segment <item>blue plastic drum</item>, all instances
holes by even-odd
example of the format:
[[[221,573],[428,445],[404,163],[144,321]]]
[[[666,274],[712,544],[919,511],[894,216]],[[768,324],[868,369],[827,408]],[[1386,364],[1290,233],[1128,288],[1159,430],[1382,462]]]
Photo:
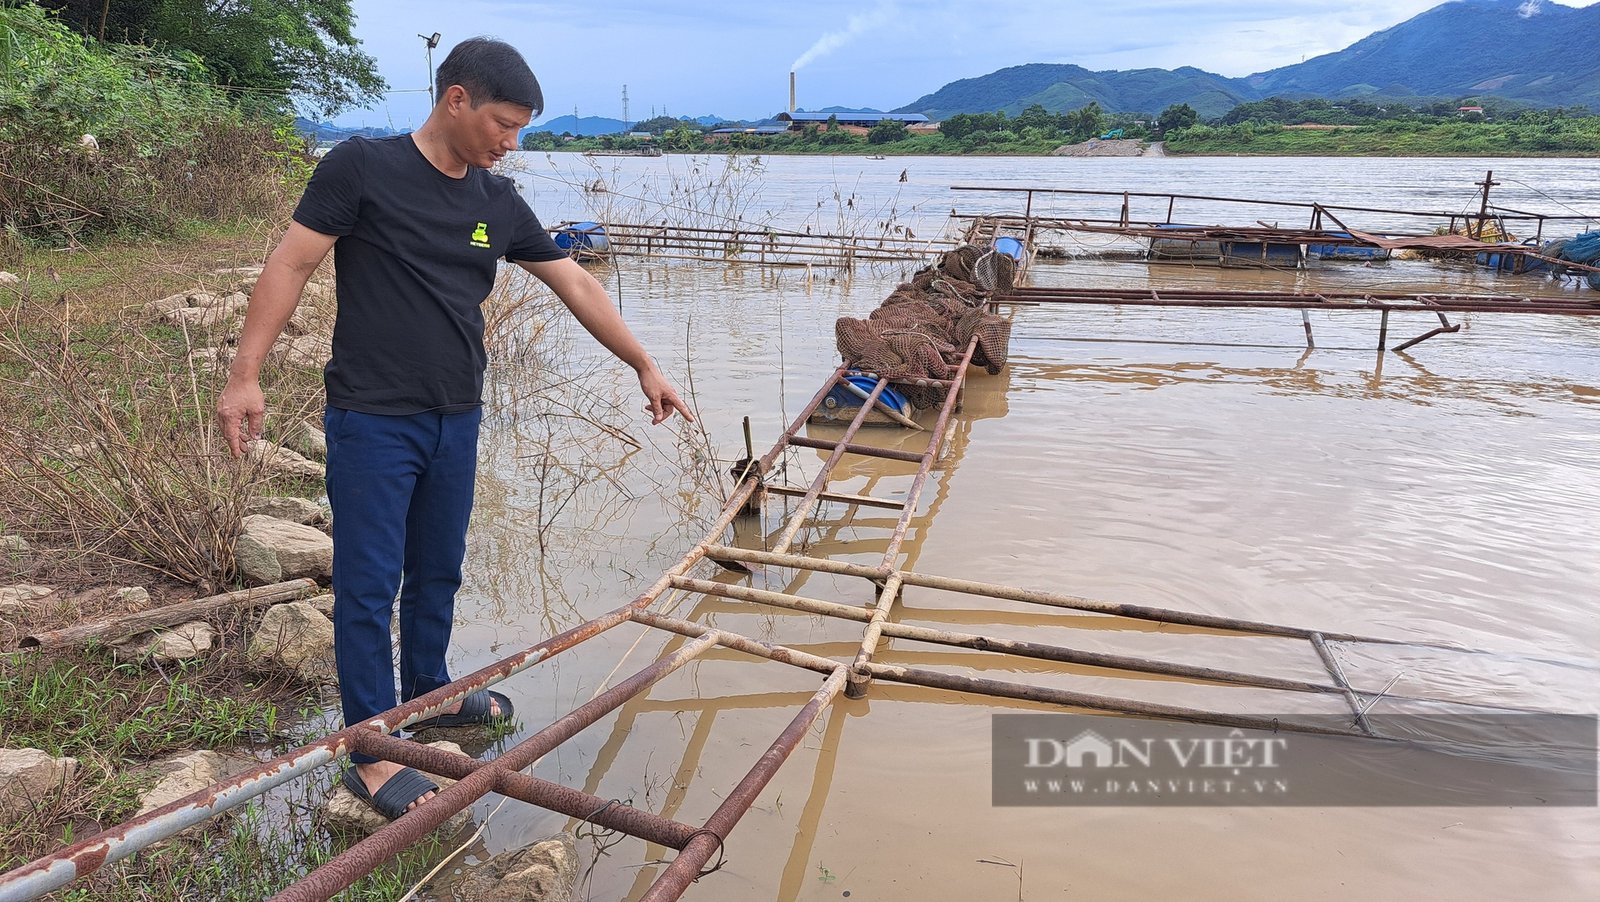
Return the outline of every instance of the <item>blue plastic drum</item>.
[[[825,400],[825,406],[835,409],[843,407],[860,407],[865,401],[841,385],[835,385]],[[878,398],[890,407],[904,415],[910,416],[912,412],[912,405],[906,397],[891,386],[886,386]],[[845,379],[869,395],[879,380],[869,376],[858,374],[848,374]]]
[[[573,250],[603,254],[609,252],[609,240],[604,226],[595,222],[576,222],[559,228],[554,235],[554,240],[557,246],[565,250]]]

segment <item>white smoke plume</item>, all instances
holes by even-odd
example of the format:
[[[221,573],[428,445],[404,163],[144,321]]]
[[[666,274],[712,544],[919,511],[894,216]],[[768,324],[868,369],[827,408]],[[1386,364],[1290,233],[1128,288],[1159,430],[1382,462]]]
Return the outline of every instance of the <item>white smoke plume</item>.
[[[1541,0],[1525,0],[1518,8],[1518,13],[1519,17],[1526,19],[1538,14],[1542,11],[1542,5]]]
[[[789,71],[796,71],[819,58],[835,50],[867,32],[888,23],[892,17],[894,3],[886,2],[878,5],[875,9],[851,15],[847,21],[845,28],[827,33],[820,38],[792,64]]]

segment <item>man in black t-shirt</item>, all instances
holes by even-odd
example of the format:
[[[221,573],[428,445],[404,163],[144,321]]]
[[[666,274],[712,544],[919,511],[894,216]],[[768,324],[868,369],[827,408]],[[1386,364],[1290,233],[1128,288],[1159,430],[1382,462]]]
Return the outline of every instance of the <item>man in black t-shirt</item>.
[[[345,723],[354,725],[396,706],[390,627],[399,593],[401,699],[408,700],[451,682],[445,660],[471,511],[485,365],[481,304],[491,290],[501,258],[544,280],[599,343],[636,370],[654,425],[689,412],[596,280],[556,246],[510,180],[489,172],[544,104],[538,82],[514,47],[477,37],[454,48],[436,73],[441,92],[427,122],[413,134],[381,139],[351,138],[330,150],[316,169],[285,234],[267,263],[252,297],[228,383],[216,405],[219,422],[235,456],[261,434],[266,405],[258,381],[262,361],[290,318],[309,277],[331,249],[335,252],[338,310],[326,383],[327,487],[333,511],[335,652]],[[355,753],[344,784],[382,813],[394,818],[431,797],[437,786],[410,768]],[[489,723],[513,714],[509,697],[482,690],[430,720],[437,725]]]

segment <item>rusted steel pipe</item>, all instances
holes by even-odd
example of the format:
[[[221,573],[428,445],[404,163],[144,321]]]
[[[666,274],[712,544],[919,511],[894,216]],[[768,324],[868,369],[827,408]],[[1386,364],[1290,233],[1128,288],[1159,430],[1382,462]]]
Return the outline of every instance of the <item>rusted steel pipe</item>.
[[[805,519],[815,507],[820,493],[825,489],[833,469],[843,457],[851,440],[859,430],[870,412],[888,385],[887,380],[879,379],[850,423],[790,517],[789,523],[775,544],[775,550],[781,552],[786,551],[804,525]],[[835,382],[845,382],[843,378],[835,378]]]
[[[1169,720],[1186,721],[1277,732],[1282,731],[1385,739],[1381,736],[1368,737],[1356,730],[1319,724],[1169,705],[989,679],[969,677],[871,662],[865,665],[875,678],[962,692],[1040,702]]]
[[[153,811],[86,838],[74,844],[0,876],[0,902],[10,902],[36,898],[222,812],[241,805],[275,787],[350,753],[359,734],[373,732],[387,733],[437,713],[468,694],[488,687],[627,620],[630,608],[625,606],[549,639],[360,724],[352,725]]]
[[[1310,640],[1326,669],[1350,707],[1357,727],[1369,736],[1375,734],[1359,701],[1352,690],[1338,661],[1334,658],[1321,633],[1313,633]]]
[[[865,456],[916,463],[921,461],[922,457],[920,453],[838,441],[819,439],[796,435],[788,441],[791,445],[829,451],[833,451],[843,447],[846,452]]]
[[[641,902],[670,902],[679,898],[698,877],[703,868],[779,769],[804,739],[811,726],[834,700],[845,684],[846,671],[841,667],[829,676],[824,683],[706,822],[702,829],[685,847],[641,898]]]
[[[1364,212],[1430,218],[1447,218],[1460,215],[1460,213],[1401,210],[1343,205],[1230,197],[1181,194],[1158,192],[1132,192],[1084,189],[1044,188],[1020,186],[952,186],[952,191],[995,192],[1028,192],[1046,194],[1086,195],[1120,197],[1125,196],[1161,199],[1203,200],[1265,206],[1275,206],[1356,212]],[[1563,214],[1528,214],[1524,216],[1507,216],[1502,218],[1511,219],[1578,220],[1586,221],[1594,217]]]
[[[869,624],[862,646],[863,653],[869,648],[867,641],[881,636],[1073,664],[1270,689],[1317,693],[1338,693],[1342,689],[1337,685],[1270,676],[1062,646],[949,631],[890,621],[878,615],[885,609],[882,600],[872,609],[764,590],[700,580],[678,580],[675,587],[691,591]],[[870,654],[858,654],[851,671],[865,674],[864,664],[872,659]],[[905,574],[895,573],[888,580],[897,591]]]
[[[350,886],[404,848],[415,843],[477,799],[494,790],[501,771],[520,771],[555,747],[655,683],[717,645],[713,639],[701,637],[649,665],[511,748],[488,766],[475,771],[336,856],[272,898],[274,902],[323,902]]]
[[[901,412],[887,401],[880,397],[873,401],[869,401],[869,393],[862,389],[854,383],[847,379],[837,383],[866,404],[875,403],[878,410],[886,415],[899,424],[915,431],[925,431],[923,426]],[[878,381],[883,381],[880,376]]]
[[[974,333],[957,368],[953,386],[948,390],[937,419],[930,432],[930,438],[919,462],[919,469],[907,494],[905,505],[882,559],[882,566],[886,568],[895,564],[929,475],[945,441],[946,428],[957,404],[974,355],[978,345],[979,336]]]
[[[905,585],[947,590],[958,593],[1131,618],[1228,631],[1308,639],[1315,630],[1285,625],[1155,607],[1103,601],[1068,595],[903,571]],[[1393,639],[1327,631],[1321,631],[1326,638],[1341,641],[1435,647],[1458,651],[1471,650],[1459,645],[1418,640]]]
[[[1064,304],[1207,308],[1307,309],[1421,312],[1460,312],[1600,315],[1600,302],[1541,297],[1440,295],[1357,295],[1333,293],[1310,295],[1276,292],[1231,292],[1227,291],[1019,289],[995,296],[996,304]]]
[[[634,619],[643,624],[692,638],[713,634],[718,645],[743,653],[829,675],[844,666],[839,662],[785,646],[775,645],[689,621],[672,618],[649,611],[635,612]]]
[[[904,507],[904,502],[856,494],[832,492],[823,492],[818,495],[820,501],[879,508],[900,509]],[[763,488],[770,494],[792,497],[805,497],[807,490],[789,486],[769,484]]]
[[[873,659],[883,634],[884,626],[899,595],[902,585],[901,577],[896,574],[891,576],[880,589],[878,601],[873,609],[856,656],[851,666],[845,691],[848,698],[858,699],[864,697],[870,685],[871,677],[863,665]]]
[[[696,593],[764,604],[824,616],[831,616],[863,623],[869,622],[873,616],[871,608],[843,604],[744,586],[697,579],[680,578],[674,581],[674,587]]]
[[[722,545],[707,545],[706,555],[713,560],[726,560],[850,576],[882,581],[891,571],[848,562],[791,553],[780,553]]]
[[[675,849],[681,848],[696,829],[692,826],[668,819],[623,803],[618,803],[498,765],[498,759],[487,761],[382,734],[370,734],[360,738],[359,751],[439,776],[460,780],[481,769],[493,766],[498,772],[494,791],[528,803]]]

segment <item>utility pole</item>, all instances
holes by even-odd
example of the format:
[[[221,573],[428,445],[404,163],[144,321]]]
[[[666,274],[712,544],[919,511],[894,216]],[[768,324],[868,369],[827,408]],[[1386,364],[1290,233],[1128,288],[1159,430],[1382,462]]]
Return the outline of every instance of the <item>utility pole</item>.
[[[1484,180],[1475,184],[1483,188],[1479,214],[1477,220],[1475,238],[1481,240],[1487,215],[1487,211],[1489,204],[1489,196],[1491,187],[1501,184],[1493,180],[1493,172],[1489,169]]]
[[[416,35],[423,40],[426,45],[429,85],[430,107],[436,103],[435,74],[431,59],[432,50],[438,46],[442,35],[436,31],[431,36],[420,34]]]
[[[629,119],[629,102],[627,86],[625,83],[622,87],[622,108],[623,130],[624,132],[628,131]]]

